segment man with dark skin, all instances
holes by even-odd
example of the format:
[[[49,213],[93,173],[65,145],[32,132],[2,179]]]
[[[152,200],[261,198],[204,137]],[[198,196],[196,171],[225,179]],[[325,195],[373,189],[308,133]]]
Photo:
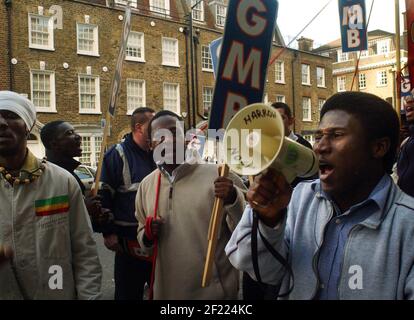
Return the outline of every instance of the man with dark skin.
[[[313,149],[319,158],[319,180],[299,184],[293,191],[282,174],[270,170],[257,177],[247,194],[249,204],[225,251],[233,265],[255,277],[257,272],[253,271],[250,236],[242,239],[242,235],[252,229],[253,209],[259,217],[259,228],[265,240],[289,261],[294,277],[294,282],[283,265],[276,260],[265,247],[263,239],[258,235],[258,263],[263,282],[283,285],[279,294],[286,293],[293,284],[293,289],[288,295],[288,299],[311,299],[326,300],[349,299],[414,299],[414,288],[412,264],[414,257],[412,246],[414,239],[414,199],[405,194],[395,185],[390,177],[399,139],[399,126],[398,117],[390,104],[374,95],[358,92],[344,92],[335,95],[328,99],[321,111],[321,120]]]
[[[36,121],[36,112],[33,103],[26,98],[14,92],[0,90],[0,223],[0,299],[96,299],[100,297],[101,279],[102,273],[92,232],[80,189],[75,179],[65,170],[51,163],[36,158],[27,147],[27,139]],[[51,266],[60,268],[63,285],[57,290],[51,284]]]
[[[111,216],[110,210],[104,209],[102,208],[99,197],[93,197],[89,195],[85,195],[85,188],[80,178],[76,175],[74,171],[81,163],[73,158],[82,156],[81,142],[81,138],[79,134],[77,134],[73,126],[67,122],[58,120],[58,121],[49,122],[41,129],[41,139],[45,147],[47,160],[65,169],[73,175],[78,182],[79,185],[85,198],[85,202],[92,224],[94,230],[99,232],[104,225],[110,220]]]
[[[154,239],[158,238],[158,252],[155,262],[153,294],[154,299],[237,299],[238,273],[230,264],[224,252],[224,247],[230,237],[231,231],[237,223],[244,206],[243,181],[231,173],[228,178],[218,176],[218,165],[193,163],[184,160],[185,149],[184,134],[184,126],[179,116],[170,111],[165,110],[156,114],[150,123],[148,135],[151,139],[154,158],[159,170],[154,171],[141,182],[136,196],[136,216],[139,222],[138,237],[141,247],[150,252],[153,250]],[[223,199],[225,212],[220,227],[215,259],[215,269],[209,287],[202,288],[201,283],[207,247],[209,225],[215,196]],[[158,202],[157,218],[154,218],[154,204]]]

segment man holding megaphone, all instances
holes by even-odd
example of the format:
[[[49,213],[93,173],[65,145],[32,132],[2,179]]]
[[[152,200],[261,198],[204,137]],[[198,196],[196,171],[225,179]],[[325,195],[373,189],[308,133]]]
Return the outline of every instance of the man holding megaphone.
[[[248,273],[254,278],[273,285],[282,284],[279,295],[292,299],[414,299],[414,271],[412,267],[414,256],[412,245],[414,238],[414,199],[401,191],[389,177],[397,150],[399,127],[398,118],[391,105],[374,95],[358,92],[345,92],[336,94],[327,100],[321,111],[321,122],[317,133],[314,149],[319,161],[319,180],[303,182],[292,191],[287,178],[272,167],[256,178],[247,195],[249,203],[240,222],[226,248],[226,252],[231,262],[235,267]],[[259,220],[256,231],[252,232],[256,216]]]

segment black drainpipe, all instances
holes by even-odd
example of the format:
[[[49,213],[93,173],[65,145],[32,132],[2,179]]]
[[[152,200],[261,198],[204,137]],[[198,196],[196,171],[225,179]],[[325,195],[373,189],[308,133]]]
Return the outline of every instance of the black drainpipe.
[[[199,32],[197,29],[196,34],[196,36],[194,36],[194,49],[195,53],[194,57],[195,63],[194,61],[195,67],[195,104],[196,114],[204,120],[205,120],[209,119],[203,115],[205,114],[200,113],[199,106],[199,91],[198,72],[198,53],[197,46],[199,43]],[[194,115],[194,122],[195,120],[194,128],[196,124],[196,115]]]
[[[291,67],[292,85],[292,108],[293,116],[295,119],[294,123],[293,124],[293,132],[296,132],[296,121],[295,112],[296,108],[295,91],[295,76],[294,69],[295,61],[297,58],[297,53],[298,52],[294,51],[293,58],[291,62]]]
[[[185,41],[186,62],[185,66],[186,74],[186,88],[187,94],[186,98],[187,104],[187,114],[188,128],[191,128],[191,112],[190,95],[190,91],[189,66],[189,62],[188,64],[189,58],[188,46],[189,34],[189,30],[186,26],[184,29]]]
[[[7,9],[7,16],[8,22],[7,20],[8,28],[8,38],[7,42],[8,48],[8,55],[7,55],[9,70],[9,90],[13,92],[13,70],[11,62],[12,52],[12,45],[11,18],[11,12],[12,0],[5,0],[5,5]]]

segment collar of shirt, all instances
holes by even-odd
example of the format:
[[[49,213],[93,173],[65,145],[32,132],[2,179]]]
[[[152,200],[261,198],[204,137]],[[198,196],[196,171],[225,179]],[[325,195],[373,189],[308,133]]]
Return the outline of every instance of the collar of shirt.
[[[288,137],[289,138],[294,141],[297,141],[298,140],[298,136],[292,131],[291,131]]]
[[[386,173],[380,180],[366,199],[359,203],[353,206],[345,212],[341,213],[339,209],[330,196],[323,191],[321,187],[320,180],[317,180],[312,183],[312,189],[316,192],[317,196],[324,198],[330,201],[333,205],[335,211],[337,215],[347,215],[363,207],[367,206],[371,203],[375,205],[375,209],[373,212],[376,210],[383,212],[385,208],[387,197],[388,192],[391,187],[391,179]]]
[[[157,165],[162,174],[167,178],[170,184],[173,184],[175,180],[176,180],[180,173],[185,171],[186,169],[187,168],[191,166],[191,164],[185,162],[181,164],[176,168],[172,171],[171,176],[169,173],[164,167],[163,165]]]

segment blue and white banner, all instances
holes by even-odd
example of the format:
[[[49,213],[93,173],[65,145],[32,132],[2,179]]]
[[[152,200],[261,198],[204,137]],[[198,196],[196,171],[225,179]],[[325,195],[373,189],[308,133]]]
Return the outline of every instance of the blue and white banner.
[[[223,39],[222,37],[212,41],[209,46],[210,53],[212,61],[214,77],[216,77],[218,68],[218,63],[220,54],[221,46]]]
[[[275,28],[278,5],[278,0],[230,0],[228,6],[226,24],[218,62],[219,66],[216,76],[216,81],[209,122],[209,129],[217,129],[225,128],[232,117],[242,108],[250,104],[262,101],[265,87],[267,68],[271,51],[273,35]]]
[[[368,46],[367,36],[366,21],[366,11],[365,0],[339,0],[339,11],[341,32],[342,46],[342,52],[350,52],[354,51],[367,50]]]
[[[118,97],[120,91],[122,75],[122,68],[125,57],[126,50],[128,38],[131,28],[131,9],[128,5],[125,10],[124,18],[124,22],[120,45],[119,52],[116,64],[115,72],[113,80],[112,80],[110,93],[111,93],[110,101],[108,111],[111,115],[113,117],[115,113],[115,110]]]

